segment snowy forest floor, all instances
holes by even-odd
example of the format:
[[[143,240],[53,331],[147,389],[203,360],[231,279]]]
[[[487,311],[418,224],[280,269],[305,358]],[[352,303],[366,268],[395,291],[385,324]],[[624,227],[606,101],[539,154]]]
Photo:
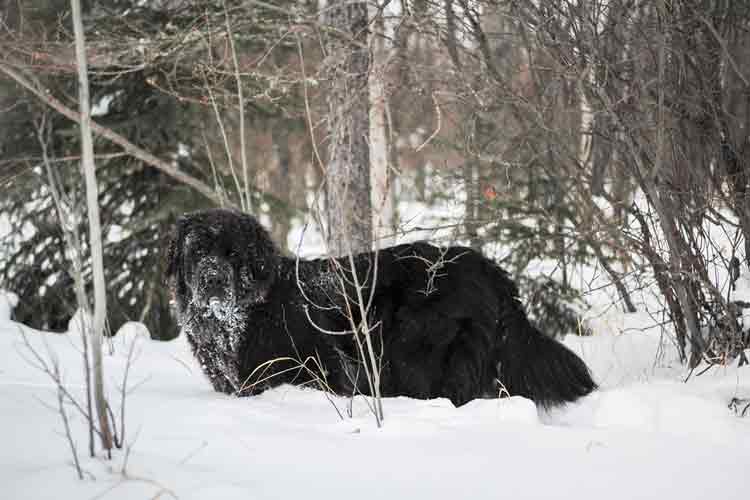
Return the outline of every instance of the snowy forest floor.
[[[750,367],[716,367],[683,383],[687,371],[669,355],[673,348],[654,330],[644,332],[638,328],[643,318],[610,310],[595,323],[592,337],[568,337],[565,342],[584,357],[602,388],[575,404],[545,413],[522,398],[475,401],[456,410],[447,400],[385,399],[385,426],[378,430],[364,402],[355,400],[352,417],[341,419],[323,392],[286,385],[256,397],[238,399],[213,392],[181,337],[169,343],[151,341],[138,324],[128,324],[114,337],[105,368],[115,413],[119,412],[119,388],[130,344],[136,343],[126,408],[126,442],[129,452],[116,452],[112,460],[87,458],[85,425],[72,408],[68,408],[86,479],[78,481],[56,403],[56,391],[50,379],[32,365],[18,324],[0,317],[0,496],[4,499],[98,499],[174,498],[185,499],[348,498],[367,499],[543,498],[610,499],[659,498],[702,499],[745,499],[750,495],[750,417],[740,418],[726,406],[733,397],[750,397]],[[68,388],[80,395],[82,376],[78,336],[28,331],[27,337],[41,354],[58,358]],[[333,397],[332,402],[346,415],[347,399]]]
[[[379,430],[363,400],[355,399],[351,417],[347,417],[348,400],[311,389],[284,386],[255,397],[238,399],[214,392],[191,354],[183,336],[169,343],[152,341],[141,324],[126,324],[111,341],[104,368],[114,413],[120,415],[120,389],[131,345],[135,354],[129,377],[125,416],[127,451],[117,451],[112,459],[88,458],[86,424],[71,406],[67,408],[86,479],[78,481],[57,404],[57,391],[51,379],[36,367],[21,332],[46,359],[58,359],[67,388],[81,399],[83,374],[79,334],[37,333],[10,320],[10,308],[0,291],[0,500],[177,498],[182,499],[422,499],[558,498],[593,499],[744,499],[750,497],[750,414],[742,418],[728,406],[732,398],[750,399],[750,366],[698,368],[691,376],[680,362],[668,329],[658,327],[654,291],[644,287],[636,298],[643,312],[625,315],[618,309],[612,288],[592,269],[582,269],[581,281],[589,284],[587,323],[593,334],[587,337],[568,336],[564,342],[585,359],[601,389],[574,404],[544,412],[525,399],[478,400],[456,409],[447,400],[384,399],[385,425]],[[743,274],[733,298],[750,301],[750,278]],[[321,252],[313,233],[304,246],[307,255]],[[290,237],[290,249],[298,250],[299,231]],[[540,262],[535,272],[550,273],[551,264]]]

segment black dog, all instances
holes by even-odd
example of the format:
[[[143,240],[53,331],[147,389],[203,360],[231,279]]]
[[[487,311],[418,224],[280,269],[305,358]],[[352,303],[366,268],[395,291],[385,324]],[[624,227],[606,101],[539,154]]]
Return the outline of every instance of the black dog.
[[[283,257],[257,219],[234,211],[215,209],[187,214],[178,220],[168,251],[168,281],[175,298],[178,320],[204,370],[216,390],[244,396],[283,383],[315,382],[340,394],[371,393],[364,374],[372,358],[361,355],[353,331],[355,325],[369,324],[380,377],[381,394],[388,396],[404,395],[419,398],[447,397],[457,406],[479,397],[497,397],[502,392],[525,396],[544,406],[575,400],[596,388],[584,363],[573,352],[531,326],[519,302],[517,287],[500,267],[470,248],[458,247],[441,248],[424,243],[406,244],[349,258],[306,260]]]

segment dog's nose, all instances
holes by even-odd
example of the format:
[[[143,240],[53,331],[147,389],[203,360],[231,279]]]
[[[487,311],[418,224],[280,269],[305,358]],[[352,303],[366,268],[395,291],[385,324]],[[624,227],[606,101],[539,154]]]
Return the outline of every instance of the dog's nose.
[[[227,278],[224,273],[213,270],[206,272],[203,276],[203,282],[205,289],[209,294],[219,292],[224,293],[227,283]]]

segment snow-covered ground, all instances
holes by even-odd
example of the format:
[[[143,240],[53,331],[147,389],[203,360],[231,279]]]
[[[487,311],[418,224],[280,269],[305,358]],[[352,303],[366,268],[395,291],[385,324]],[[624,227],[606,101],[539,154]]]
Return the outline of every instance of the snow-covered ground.
[[[743,419],[727,406],[733,398],[750,399],[750,367],[715,367],[699,375],[702,367],[690,377],[678,360],[668,329],[654,327],[662,318],[653,315],[660,307],[652,286],[633,293],[640,313],[624,314],[612,303],[618,297],[599,270],[583,268],[576,271],[592,291],[585,299],[595,307],[585,313],[593,335],[564,340],[588,363],[602,389],[573,404],[544,413],[522,398],[475,401],[456,410],[447,400],[385,399],[385,426],[379,430],[362,399],[354,401],[353,416],[347,416],[348,401],[314,390],[285,386],[251,398],[238,399],[214,392],[196,364],[183,338],[167,343],[154,342],[139,324],[127,324],[112,341],[104,366],[114,414],[121,412],[119,392],[131,345],[136,355],[129,374],[125,416],[127,451],[116,451],[112,460],[87,457],[85,423],[73,407],[66,406],[86,478],[78,481],[57,405],[56,389],[49,377],[40,370],[21,333],[47,361],[58,360],[68,389],[80,397],[83,377],[78,333],[59,335],[29,330],[8,319],[16,297],[0,290],[0,500],[177,498],[182,499],[418,499],[573,498],[577,500],[646,499],[750,499],[750,409]],[[322,238],[311,228],[299,248],[300,229],[290,235],[289,248],[307,256],[323,253]],[[452,240],[448,231],[399,234],[398,242],[423,238]],[[733,298],[750,301],[750,280],[744,275]],[[535,263],[535,272],[549,273],[547,262]],[[406,219],[416,226],[430,226],[414,217]],[[401,213],[416,213],[415,207],[401,207]],[[726,277],[717,275],[717,284],[726,286]]]
[[[349,498],[364,499],[553,498],[600,499],[750,499],[750,416],[741,419],[726,406],[733,397],[750,397],[750,367],[715,368],[684,383],[685,369],[674,361],[670,345],[657,331],[636,329],[645,318],[609,310],[594,323],[595,336],[565,340],[587,360],[603,388],[577,403],[545,413],[522,398],[476,401],[457,409],[446,400],[419,401],[406,398],[385,399],[385,426],[378,430],[363,401],[355,401],[352,418],[346,416],[347,401],[315,390],[284,386],[255,397],[238,399],[213,392],[181,338],[169,343],[152,342],[138,324],[128,324],[112,341],[113,354],[105,356],[107,379],[115,413],[119,413],[119,389],[129,349],[134,344],[135,360],[131,368],[125,416],[127,452],[116,452],[112,460],[87,458],[84,424],[73,408],[67,407],[86,478],[78,481],[56,404],[56,391],[48,376],[36,368],[18,324],[0,317],[0,496],[3,500],[176,498],[183,499]],[[26,337],[46,359],[58,359],[69,390],[80,395],[82,376],[78,336],[28,331]]]

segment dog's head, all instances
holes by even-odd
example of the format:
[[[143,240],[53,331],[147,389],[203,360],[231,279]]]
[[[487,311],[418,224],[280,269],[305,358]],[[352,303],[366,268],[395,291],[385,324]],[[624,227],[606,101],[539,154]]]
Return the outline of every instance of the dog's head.
[[[167,251],[167,281],[176,301],[177,309],[181,321],[185,320],[187,315],[199,315],[223,321],[239,314],[243,314],[247,307],[265,302],[273,285],[276,276],[279,254],[266,230],[252,216],[224,209],[210,209],[187,214],[179,218],[175,225]]]

